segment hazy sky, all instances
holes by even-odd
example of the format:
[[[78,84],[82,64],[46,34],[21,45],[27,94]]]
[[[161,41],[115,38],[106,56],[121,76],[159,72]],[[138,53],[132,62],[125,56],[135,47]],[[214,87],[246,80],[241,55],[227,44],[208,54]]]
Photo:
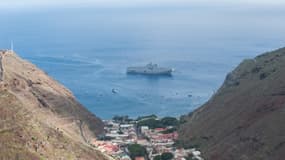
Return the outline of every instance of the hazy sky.
[[[127,7],[150,6],[158,6],[169,5],[182,6],[196,4],[205,4],[209,5],[214,4],[234,4],[239,3],[237,4],[256,5],[285,5],[285,1],[283,0],[0,0],[0,8],[29,8],[38,7],[61,6],[88,6],[92,5],[98,7]]]

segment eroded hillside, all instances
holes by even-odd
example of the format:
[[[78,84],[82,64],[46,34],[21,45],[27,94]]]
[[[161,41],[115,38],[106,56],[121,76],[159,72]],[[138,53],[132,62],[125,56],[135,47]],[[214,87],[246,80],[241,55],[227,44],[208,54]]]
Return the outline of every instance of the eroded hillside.
[[[90,159],[103,160],[106,158],[87,144],[92,140],[103,131],[103,125],[100,119],[88,111],[80,104],[76,100],[70,91],[51,78],[42,71],[32,64],[20,58],[13,51],[1,51],[0,54],[0,132],[0,159],[78,159]]]

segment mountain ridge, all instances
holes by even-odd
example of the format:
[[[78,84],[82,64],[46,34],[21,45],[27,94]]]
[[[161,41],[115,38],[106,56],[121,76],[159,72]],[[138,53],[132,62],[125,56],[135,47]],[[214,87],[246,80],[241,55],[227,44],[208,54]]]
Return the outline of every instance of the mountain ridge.
[[[187,147],[199,147],[206,159],[214,160],[263,159],[281,160],[285,155],[285,127],[281,124],[285,123],[285,63],[285,47],[280,49],[260,55],[253,59],[244,60],[238,67],[228,74],[222,86],[208,102],[196,110],[192,113],[185,117],[186,123],[182,125],[179,131],[180,138],[180,144]]]
[[[20,156],[24,159],[92,159],[104,160],[108,158],[94,149],[88,144],[103,132],[103,124],[101,120],[82,106],[79,102],[77,102],[71,91],[70,91],[53,79],[48,76],[45,72],[39,69],[34,65],[20,58],[17,54],[12,51],[6,50],[0,51],[0,95],[0,115],[0,141],[3,142],[0,146],[0,159],[16,159]]]

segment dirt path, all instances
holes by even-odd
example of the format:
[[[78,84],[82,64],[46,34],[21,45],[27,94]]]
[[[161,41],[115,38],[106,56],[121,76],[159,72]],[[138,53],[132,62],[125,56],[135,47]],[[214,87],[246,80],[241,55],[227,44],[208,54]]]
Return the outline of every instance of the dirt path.
[[[80,127],[80,132],[81,136],[85,142],[86,143],[88,144],[88,142],[85,136],[84,137],[83,129],[82,125],[83,127],[83,123],[80,119],[79,129]]]

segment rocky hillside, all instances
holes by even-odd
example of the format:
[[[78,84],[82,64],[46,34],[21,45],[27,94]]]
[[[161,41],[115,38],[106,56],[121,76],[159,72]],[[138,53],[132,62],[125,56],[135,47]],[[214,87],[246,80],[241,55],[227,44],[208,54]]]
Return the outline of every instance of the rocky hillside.
[[[186,117],[186,123],[181,126],[180,131],[180,144],[189,147],[199,147],[205,158],[209,160],[283,160],[285,156],[285,64],[285,47],[278,50],[261,55],[253,59],[249,59],[242,62],[235,70],[228,74],[224,83],[217,93],[204,105]]]
[[[100,119],[88,111],[76,101],[72,93],[35,66],[28,62],[20,58],[13,51],[0,51],[0,159],[6,160],[21,159],[33,160],[40,159],[50,159],[54,160],[61,159],[84,159],[88,160],[92,159],[101,160],[107,159],[102,154],[96,151],[87,144],[97,135],[102,133],[103,129],[103,125]]]

